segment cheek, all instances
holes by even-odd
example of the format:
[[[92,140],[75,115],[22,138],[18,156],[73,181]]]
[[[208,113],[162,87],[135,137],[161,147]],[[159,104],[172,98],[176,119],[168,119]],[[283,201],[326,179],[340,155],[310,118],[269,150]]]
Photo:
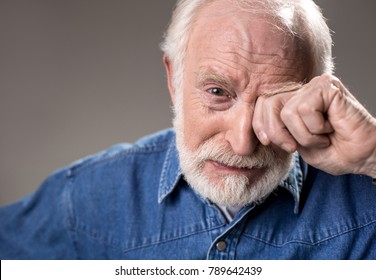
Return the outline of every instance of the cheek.
[[[199,98],[189,98],[185,97],[183,105],[184,123],[184,141],[186,145],[190,150],[195,151],[201,145],[209,139],[216,136],[220,135],[222,131],[224,126],[224,122],[223,118],[220,113],[216,112],[217,113],[209,112],[208,110],[202,103]]]

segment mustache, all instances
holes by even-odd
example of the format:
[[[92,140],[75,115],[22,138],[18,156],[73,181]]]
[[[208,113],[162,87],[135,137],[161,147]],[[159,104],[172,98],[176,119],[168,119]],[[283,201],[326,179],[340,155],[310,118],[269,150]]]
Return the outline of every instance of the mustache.
[[[240,156],[234,153],[229,145],[223,144],[219,144],[212,140],[208,140],[202,144],[197,151],[196,158],[200,161],[202,165],[208,160],[216,161],[217,162],[231,167],[240,168],[260,168],[267,167],[274,163],[280,159],[274,150],[269,146],[258,145],[255,151],[252,155],[248,156]]]

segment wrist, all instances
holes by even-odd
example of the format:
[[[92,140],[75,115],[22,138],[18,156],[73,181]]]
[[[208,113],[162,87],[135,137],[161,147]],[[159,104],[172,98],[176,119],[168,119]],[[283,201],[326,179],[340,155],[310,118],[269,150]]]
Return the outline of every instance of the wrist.
[[[365,174],[369,176],[373,179],[374,183],[376,180],[376,153],[374,153],[374,155],[370,161],[370,163],[368,165],[368,172]],[[375,148],[376,150],[376,145]]]
[[[363,174],[369,176],[372,178],[374,184],[376,184],[376,120],[374,117],[373,119],[371,132],[368,139],[372,139],[374,144],[370,145],[374,147],[370,150],[372,151],[367,159],[365,164],[362,169],[363,169],[362,175]]]
[[[376,120],[374,119],[373,118],[374,122],[374,132],[372,138],[373,136],[374,142],[374,148],[373,153],[372,153],[369,167],[370,169],[369,174],[371,178],[372,176],[373,182],[375,185],[376,183]]]

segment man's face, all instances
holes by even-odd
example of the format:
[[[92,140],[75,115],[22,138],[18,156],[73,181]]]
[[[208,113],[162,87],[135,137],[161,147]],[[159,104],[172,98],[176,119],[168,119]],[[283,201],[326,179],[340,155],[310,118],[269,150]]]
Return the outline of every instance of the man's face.
[[[295,45],[291,39],[269,23],[248,13],[235,10],[227,3],[216,2],[200,10],[189,40],[185,62],[182,91],[176,93],[176,116],[174,122],[177,133],[177,144],[183,171],[188,182],[201,194],[216,203],[235,206],[240,206],[254,202],[268,195],[288,173],[291,167],[291,156],[280,149],[272,146],[265,147],[260,144],[252,129],[253,112],[258,96],[269,91],[274,91],[292,82],[301,82],[306,75],[303,61],[297,53]]]

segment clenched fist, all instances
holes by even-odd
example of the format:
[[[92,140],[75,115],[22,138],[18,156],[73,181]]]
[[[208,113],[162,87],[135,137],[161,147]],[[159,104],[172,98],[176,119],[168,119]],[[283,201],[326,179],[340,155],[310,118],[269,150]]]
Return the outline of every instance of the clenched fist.
[[[256,103],[253,121],[253,129],[260,142],[264,145],[274,144],[289,152],[293,152],[297,150],[307,163],[329,173],[336,175],[348,173],[361,174],[376,177],[376,120],[352,95],[343,85],[340,80],[331,75],[325,74],[313,79],[305,85],[294,84],[291,89],[285,89],[281,91],[262,95],[258,99]]]

